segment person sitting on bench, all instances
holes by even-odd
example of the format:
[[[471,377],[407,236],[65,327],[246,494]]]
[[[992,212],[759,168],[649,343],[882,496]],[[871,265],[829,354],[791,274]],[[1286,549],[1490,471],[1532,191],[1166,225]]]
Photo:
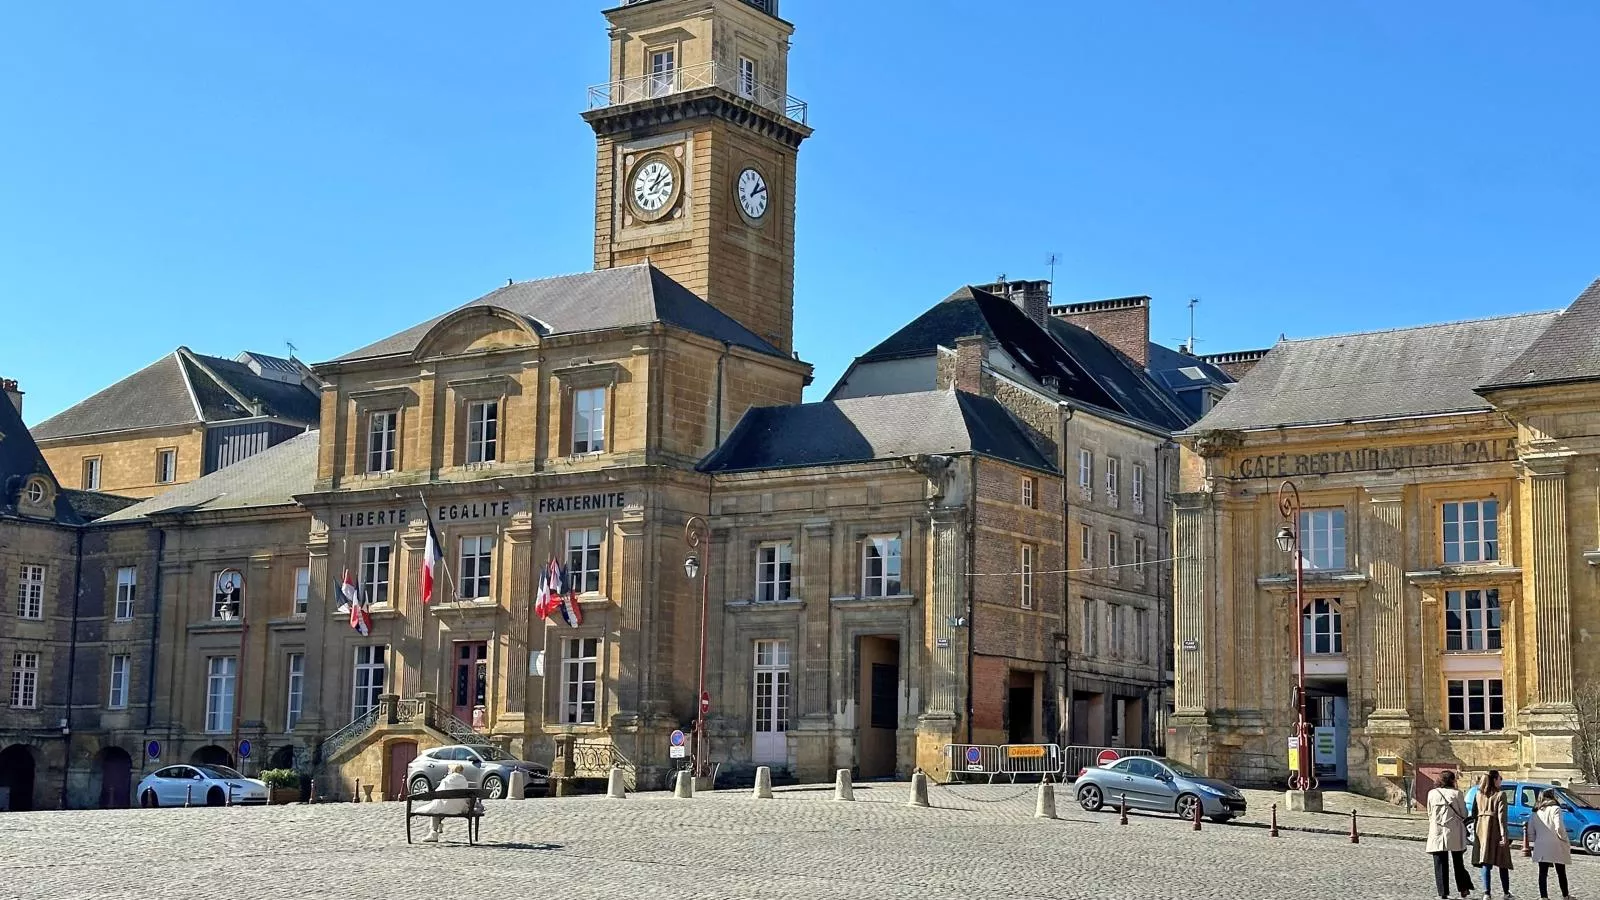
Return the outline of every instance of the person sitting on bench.
[[[476,808],[476,812],[483,813],[481,801],[470,798],[461,799],[439,799],[431,800],[414,810],[417,814],[431,814],[431,827],[429,833],[420,840],[424,842],[439,842],[442,832],[444,816],[461,816]],[[465,790],[471,788],[463,773],[465,767],[457,763],[450,766],[449,771],[437,787],[437,791]]]

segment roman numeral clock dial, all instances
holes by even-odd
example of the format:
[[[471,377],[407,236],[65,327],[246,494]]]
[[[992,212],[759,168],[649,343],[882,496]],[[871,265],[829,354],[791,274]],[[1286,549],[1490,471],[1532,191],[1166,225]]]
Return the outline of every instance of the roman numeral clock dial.
[[[738,177],[736,188],[737,199],[741,209],[748,218],[754,222],[761,220],[768,208],[770,196],[767,183],[762,175],[753,168],[745,168]]]
[[[630,185],[629,197],[632,205],[641,218],[652,220],[664,217],[672,208],[678,195],[679,181],[675,168],[662,157],[648,157],[635,169]]]

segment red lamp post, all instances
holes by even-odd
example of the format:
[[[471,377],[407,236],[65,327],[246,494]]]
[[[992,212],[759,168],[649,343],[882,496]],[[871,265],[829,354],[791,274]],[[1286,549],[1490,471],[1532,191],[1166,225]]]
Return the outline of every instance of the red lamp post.
[[[1307,695],[1305,678],[1304,625],[1305,606],[1303,582],[1303,556],[1300,543],[1300,518],[1301,504],[1298,489],[1292,482],[1286,480],[1280,484],[1277,494],[1279,511],[1284,521],[1275,538],[1279,550],[1293,555],[1295,579],[1294,592],[1295,614],[1293,618],[1293,627],[1296,650],[1297,677],[1294,695],[1296,718],[1295,735],[1297,752],[1296,769],[1290,780],[1290,790],[1314,791],[1316,783],[1313,773],[1311,757],[1311,731],[1307,716]]]
[[[706,521],[696,514],[689,518],[685,527],[685,541],[690,550],[684,561],[685,572],[692,581],[699,578],[701,587],[701,610],[699,628],[699,669],[696,699],[696,719],[693,735],[693,764],[695,778],[703,777],[708,768],[706,762],[705,716],[709,708],[709,696],[705,688],[709,570],[709,531]],[[695,554],[703,542],[705,546],[701,553],[705,558],[705,578],[699,577],[703,561]]]

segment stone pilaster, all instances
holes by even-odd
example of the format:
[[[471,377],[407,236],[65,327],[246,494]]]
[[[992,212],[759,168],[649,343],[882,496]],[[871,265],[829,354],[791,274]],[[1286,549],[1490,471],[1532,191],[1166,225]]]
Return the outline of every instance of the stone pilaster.
[[[935,777],[946,778],[944,745],[955,740],[960,719],[965,671],[965,644],[969,637],[968,630],[952,624],[965,614],[966,561],[963,508],[935,507],[932,512],[929,536],[931,582],[928,587],[924,629],[927,635],[926,695],[917,730],[916,764]]]
[[[429,691],[440,697],[452,696],[445,679],[436,674],[448,670],[448,660],[440,659],[438,622],[430,623],[429,609],[421,603],[421,560],[427,537],[426,526],[422,520],[413,520],[399,538],[390,569],[390,606],[399,613],[391,639],[391,652],[399,658],[391,662],[391,672],[398,672],[398,679],[391,675],[390,687],[403,696],[413,696],[421,691]],[[455,588],[450,578],[441,574],[433,602],[449,602],[455,599]],[[455,573],[455,564],[446,563],[452,577]],[[448,558],[450,550],[441,548]]]
[[[326,529],[318,530],[321,523],[314,520],[312,533],[307,545],[309,557],[309,594],[307,606],[302,697],[302,714],[296,729],[298,737],[309,744],[321,733],[324,720],[322,684],[325,678],[324,663],[326,635],[332,609],[338,606],[333,597],[337,587],[329,572],[329,538]]]
[[[1525,460],[1529,498],[1528,515],[1532,550],[1528,580],[1535,624],[1535,639],[1532,656],[1536,662],[1535,696],[1533,706],[1536,711],[1566,711],[1572,704],[1571,611],[1569,585],[1568,524],[1566,504],[1567,476],[1565,460]]]
[[[1206,588],[1218,555],[1212,526],[1213,498],[1209,493],[1174,494],[1173,554],[1175,709],[1177,715],[1204,715],[1209,708],[1212,691],[1212,668],[1207,661],[1219,648],[1213,647],[1208,626],[1209,592]],[[1199,650],[1184,651],[1185,641],[1199,641]]]
[[[832,592],[833,528],[831,521],[825,518],[807,521],[803,527],[796,592],[806,603],[801,625],[801,651],[797,689],[794,699],[796,714],[791,729],[791,739],[797,774],[807,778],[822,777],[833,768],[830,678],[831,665],[830,622]]]
[[[509,627],[506,631],[504,673],[505,696],[502,714],[495,721],[496,732],[518,733],[527,739],[526,726],[530,677],[528,667],[533,622],[532,605],[535,589],[533,578],[533,517],[530,511],[524,510],[514,514],[509,525],[503,531],[503,546],[499,549],[500,583],[497,587],[502,608],[508,611]]]
[[[1401,730],[1408,730],[1410,721],[1410,693],[1407,656],[1408,648],[1406,606],[1404,518],[1404,485],[1368,486],[1361,531],[1361,552],[1368,570],[1370,599],[1367,609],[1372,626],[1374,712],[1370,719],[1403,723]]]

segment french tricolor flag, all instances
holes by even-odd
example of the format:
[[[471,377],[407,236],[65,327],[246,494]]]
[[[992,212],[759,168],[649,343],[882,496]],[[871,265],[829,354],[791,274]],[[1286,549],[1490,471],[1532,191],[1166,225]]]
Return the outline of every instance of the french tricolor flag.
[[[439,540],[430,517],[428,521],[428,528],[423,556],[423,564],[421,576],[421,587],[422,603],[427,606],[433,598],[438,571],[442,566],[442,557]]]
[[[341,613],[348,612],[352,606],[360,606],[359,592],[351,576],[350,572],[347,567],[344,571],[340,587],[341,601],[337,609]]]

